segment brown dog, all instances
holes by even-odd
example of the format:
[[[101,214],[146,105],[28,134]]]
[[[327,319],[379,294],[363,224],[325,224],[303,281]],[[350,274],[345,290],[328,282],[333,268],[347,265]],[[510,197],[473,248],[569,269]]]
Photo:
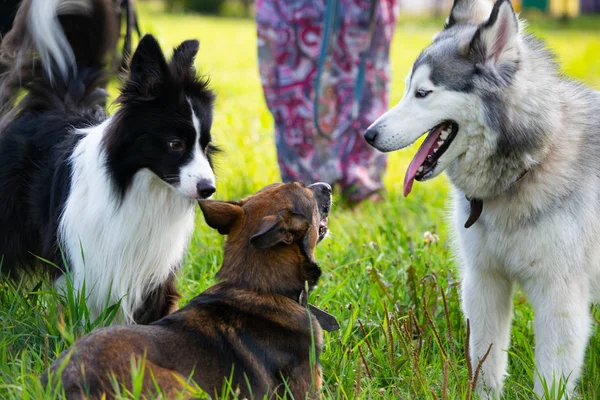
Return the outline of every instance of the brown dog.
[[[131,360],[145,358],[144,393],[154,394],[154,379],[166,394],[181,392],[188,377],[209,394],[220,396],[225,378],[232,377],[232,387],[241,398],[262,398],[267,395],[284,393],[286,384],[294,398],[317,397],[322,382],[319,358],[322,342],[321,324],[325,329],[338,327],[334,318],[310,305],[311,319],[307,311],[305,287],[314,288],[322,272],[314,260],[314,249],[327,233],[327,217],[331,204],[331,187],[321,182],[307,187],[298,183],[274,184],[239,202],[201,201],[200,205],[208,225],[227,235],[223,264],[217,276],[223,280],[195,298],[186,307],[148,326],[118,326],[101,329],[88,335],[77,342],[72,350],[66,351],[49,369],[58,376],[61,366],[67,365],[60,375],[68,398],[98,398],[104,393],[114,396],[111,374],[122,384],[131,387]],[[314,342],[316,356],[311,365],[310,354]],[[46,383],[49,377],[45,374],[41,382]]]

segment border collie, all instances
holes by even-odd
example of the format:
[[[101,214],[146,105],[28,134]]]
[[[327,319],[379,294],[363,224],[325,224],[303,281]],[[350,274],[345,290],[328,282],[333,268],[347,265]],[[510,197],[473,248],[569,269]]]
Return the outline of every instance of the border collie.
[[[50,272],[59,286],[64,286],[64,272],[69,272],[75,288],[85,293],[92,317],[97,317],[110,304],[121,300],[118,322],[149,323],[175,311],[179,295],[174,285],[175,273],[181,263],[193,233],[197,200],[210,197],[216,190],[211,161],[211,127],[214,96],[206,81],[195,76],[194,58],[198,50],[198,41],[188,40],[175,49],[171,60],[168,64],[157,42],[150,34],[142,38],[131,60],[129,70],[117,100],[120,106],[111,117],[104,113],[107,60],[114,49],[116,26],[112,0],[25,0],[18,13],[13,29],[3,40],[0,57],[6,71],[0,82],[0,234],[1,273],[11,278],[20,278],[25,272],[42,269]],[[16,105],[22,87],[26,94]]]

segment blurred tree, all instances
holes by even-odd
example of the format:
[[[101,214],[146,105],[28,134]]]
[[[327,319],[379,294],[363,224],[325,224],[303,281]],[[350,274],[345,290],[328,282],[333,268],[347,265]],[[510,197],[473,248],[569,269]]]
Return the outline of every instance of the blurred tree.
[[[252,4],[255,2],[252,0],[241,0],[242,4],[244,8],[244,12],[245,16],[250,16],[251,14],[251,10]]]
[[[165,11],[170,13],[188,11],[208,14],[233,16],[242,17],[251,17],[253,10],[253,6],[256,0],[163,0]]]
[[[164,0],[166,13],[167,12],[172,12],[181,11],[184,9],[184,5],[185,1],[183,0]]]
[[[220,13],[225,0],[185,0],[185,9],[199,13],[212,14],[216,15]]]
[[[523,8],[535,8],[545,12],[546,10],[547,12],[548,4],[548,0],[523,0]]]

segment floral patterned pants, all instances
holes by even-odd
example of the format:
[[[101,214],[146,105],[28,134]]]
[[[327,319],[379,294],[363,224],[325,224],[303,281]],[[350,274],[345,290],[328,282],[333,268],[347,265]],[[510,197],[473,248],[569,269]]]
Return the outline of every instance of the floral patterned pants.
[[[256,18],[258,34],[258,56],[261,79],[267,104],[274,118],[278,160],[283,180],[309,183],[321,181],[340,185],[346,198],[351,201],[360,201],[383,188],[382,176],[388,158],[368,145],[363,137],[364,130],[377,118],[387,110],[389,86],[389,49],[398,13],[397,0],[339,0],[329,39],[329,47],[324,60],[318,93],[315,86],[326,15],[326,0],[256,0]],[[365,55],[364,79],[357,79],[362,51]],[[371,1],[376,1],[372,34],[369,36]],[[315,95],[317,95],[317,112],[320,130],[316,130],[314,114]],[[363,86],[360,100],[356,102],[355,89],[357,84]]]

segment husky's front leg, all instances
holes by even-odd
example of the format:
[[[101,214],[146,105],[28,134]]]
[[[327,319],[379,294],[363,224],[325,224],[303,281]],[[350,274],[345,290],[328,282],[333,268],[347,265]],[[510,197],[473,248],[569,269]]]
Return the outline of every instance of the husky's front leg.
[[[560,381],[566,384],[567,393],[571,395],[580,375],[584,359],[586,347],[590,333],[591,319],[589,308],[590,294],[589,281],[583,277],[555,277],[544,281],[526,282],[525,286],[535,311],[535,324],[536,344],[535,353],[537,372],[535,378],[534,392],[540,396],[544,394],[544,380],[549,391],[552,386],[554,380],[556,389]]]
[[[512,306],[513,284],[506,276],[497,270],[489,269],[491,265],[467,265],[464,272],[462,287],[463,308],[465,316],[470,321],[470,355],[474,370],[492,344],[491,351],[482,366],[481,374],[477,383],[477,389],[481,399],[496,399],[502,394],[503,381],[506,374],[508,357],[507,352],[510,340],[510,329],[513,311]]]

